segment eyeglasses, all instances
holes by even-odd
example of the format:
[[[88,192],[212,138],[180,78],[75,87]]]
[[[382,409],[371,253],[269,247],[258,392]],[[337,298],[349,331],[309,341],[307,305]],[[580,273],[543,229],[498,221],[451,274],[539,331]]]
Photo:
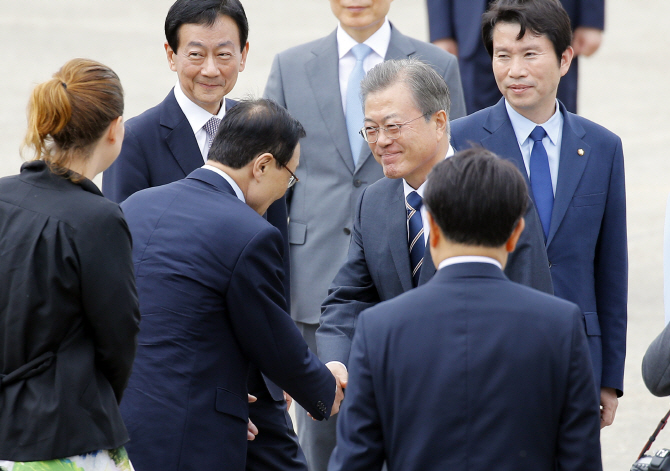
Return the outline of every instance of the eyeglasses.
[[[288,182],[287,188],[290,188],[296,184],[299,180],[297,176],[285,165],[281,164],[283,168],[284,168],[289,172],[291,176]]]
[[[378,139],[380,129],[390,139],[394,140],[399,138],[401,135],[401,128],[406,125],[421,118],[425,117],[428,113],[425,113],[420,116],[404,123],[396,124],[391,124],[387,126],[373,127],[364,127],[360,129],[359,134],[363,137],[365,141],[371,144],[376,143]]]

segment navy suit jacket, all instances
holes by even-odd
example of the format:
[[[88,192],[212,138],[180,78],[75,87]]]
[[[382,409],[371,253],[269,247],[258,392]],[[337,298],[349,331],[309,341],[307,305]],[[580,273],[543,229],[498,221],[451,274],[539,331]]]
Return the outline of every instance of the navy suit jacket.
[[[204,162],[193,131],[188,121],[171,90],[163,102],[126,122],[124,139],[121,153],[115,161],[103,174],[103,194],[112,201],[120,203],[137,191],[147,188],[167,184],[185,177],[194,170],[203,166]],[[288,230],[286,200],[282,198],[270,206],[266,215],[268,220],[281,231],[285,241],[285,253],[288,253]],[[284,281],[287,300],[290,299],[290,275]],[[237,103],[233,100],[225,99],[225,105],[228,110]],[[290,274],[288,255],[284,262],[285,272]],[[278,400],[277,392],[270,389]]]
[[[456,39],[459,48],[458,55],[468,112],[472,113],[481,108],[474,104],[482,102],[474,94],[483,94],[489,96],[487,106],[493,104],[500,97],[490,65],[491,60],[483,44],[481,28],[481,18],[487,7],[489,0],[427,0],[427,6],[431,41],[446,38]],[[570,19],[572,28],[585,27],[604,29],[604,0],[560,0]],[[572,112],[576,111],[577,99],[578,63],[576,57],[569,71],[561,80],[559,87],[559,99],[565,103]],[[473,66],[468,66],[468,62]]]
[[[282,234],[235,196],[233,189],[222,177],[207,169],[197,169],[184,180],[138,192],[121,204],[133,238],[133,257],[142,317],[138,351],[129,384],[121,408],[131,439],[127,449],[137,470],[245,469],[247,443],[246,434],[248,416],[247,375],[251,361],[289,393],[317,419],[327,418],[334,398],[335,384],[333,376],[308,348],[288,314],[283,288]]]
[[[338,420],[337,446],[330,461],[329,471],[380,470],[385,460],[390,471],[493,470],[596,471],[601,469],[598,408],[581,315],[577,306],[509,281],[496,266],[485,263],[466,263],[444,267],[425,285],[366,311],[360,316],[351,352],[347,396]]]
[[[337,274],[322,307],[321,324],[316,334],[318,355],[324,361],[339,361],[346,365],[348,361],[352,340],[358,316],[365,309],[383,301],[389,300],[411,289],[412,283],[408,245],[406,210],[402,179],[383,178],[365,189],[356,208],[352,237],[347,260]],[[526,216],[528,229],[523,233],[515,251],[510,255],[506,270],[511,279],[548,293],[552,293],[551,278],[544,249],[540,223],[536,211],[529,209]],[[426,251],[419,281],[420,285],[429,280],[436,271],[431,258]]]
[[[555,295],[578,304],[582,310],[586,327],[597,386],[616,388],[622,395],[626,341],[628,280],[625,187],[622,143],[619,137],[599,125],[566,111],[565,107],[560,104],[564,120],[557,185],[551,223],[546,246]],[[456,149],[465,149],[471,143],[478,144],[513,162],[528,180],[525,166],[503,99],[496,105],[464,118],[454,121],[451,128],[452,144]]]

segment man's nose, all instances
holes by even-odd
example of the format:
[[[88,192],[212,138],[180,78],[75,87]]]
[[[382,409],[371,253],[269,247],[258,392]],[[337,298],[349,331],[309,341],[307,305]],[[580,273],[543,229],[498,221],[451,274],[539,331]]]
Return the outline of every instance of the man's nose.
[[[513,57],[510,61],[509,69],[508,74],[511,77],[519,77],[527,75],[527,70],[525,61],[523,57]]]
[[[205,76],[211,77],[219,75],[219,70],[216,64],[216,60],[214,56],[208,55],[205,60],[202,66],[201,74]]]

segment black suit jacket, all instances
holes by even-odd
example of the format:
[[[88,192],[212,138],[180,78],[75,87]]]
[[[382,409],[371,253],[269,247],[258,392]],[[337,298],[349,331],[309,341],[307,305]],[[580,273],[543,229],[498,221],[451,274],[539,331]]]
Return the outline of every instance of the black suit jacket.
[[[45,460],[76,455],[95,450],[117,448],[129,439],[117,406],[129,377],[135,353],[139,314],[131,257],[131,240],[127,225],[118,206],[104,198],[96,186],[88,179],[76,184],[51,172],[43,161],[33,161],[23,165],[20,175],[0,179],[0,402],[0,460],[23,461]]]
[[[183,180],[136,193],[122,204],[135,244],[133,252],[141,310],[143,318],[137,357],[122,408],[131,438],[128,453],[138,470],[243,470],[246,462],[248,405],[247,400],[247,374],[250,360],[289,393],[317,419],[328,417],[335,393],[334,377],[308,348],[287,312],[283,290],[282,239],[278,231],[235,196],[233,189],[221,176],[207,169],[197,169]]]
[[[390,471],[495,470],[596,471],[601,469],[599,434],[599,414],[586,338],[579,308],[573,304],[509,281],[496,266],[486,263],[465,263],[444,267],[426,284],[366,311],[359,318],[349,363],[349,384],[338,422],[337,446],[331,459],[329,471],[380,471],[385,460]]]

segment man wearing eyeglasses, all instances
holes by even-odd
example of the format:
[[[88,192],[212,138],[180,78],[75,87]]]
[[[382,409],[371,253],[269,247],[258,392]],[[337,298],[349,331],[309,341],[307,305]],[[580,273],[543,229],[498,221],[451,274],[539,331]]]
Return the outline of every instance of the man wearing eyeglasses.
[[[312,354],[289,316],[283,290],[283,239],[280,232],[261,216],[272,203],[284,195],[298,164],[303,127],[283,108],[268,100],[243,100],[227,112],[210,149],[206,165],[191,172],[185,179],[134,193],[122,205],[133,239],[133,256],[143,324],[133,370],[121,409],[132,440],[127,450],[138,470],[224,469],[229,470],[296,469],[287,465],[287,456],[251,465],[247,453],[247,384],[251,363],[295,398],[315,418],[324,419],[337,412],[343,393],[330,371]],[[260,428],[258,441],[268,440],[267,431]]]
[[[436,271],[426,248],[429,232],[422,200],[427,175],[436,164],[454,154],[449,142],[449,94],[444,80],[430,67],[416,58],[396,61],[387,61],[373,68],[361,82],[361,94],[365,107],[365,125],[361,131],[375,158],[382,166],[385,177],[366,188],[357,204],[348,258],[337,274],[322,307],[320,326],[316,334],[318,355],[336,375],[346,378],[350,349],[358,315],[365,309],[392,298],[428,281]],[[505,273],[511,280],[551,294],[552,286],[539,219],[529,199],[529,208],[525,215],[526,227],[514,252],[510,254]]]

